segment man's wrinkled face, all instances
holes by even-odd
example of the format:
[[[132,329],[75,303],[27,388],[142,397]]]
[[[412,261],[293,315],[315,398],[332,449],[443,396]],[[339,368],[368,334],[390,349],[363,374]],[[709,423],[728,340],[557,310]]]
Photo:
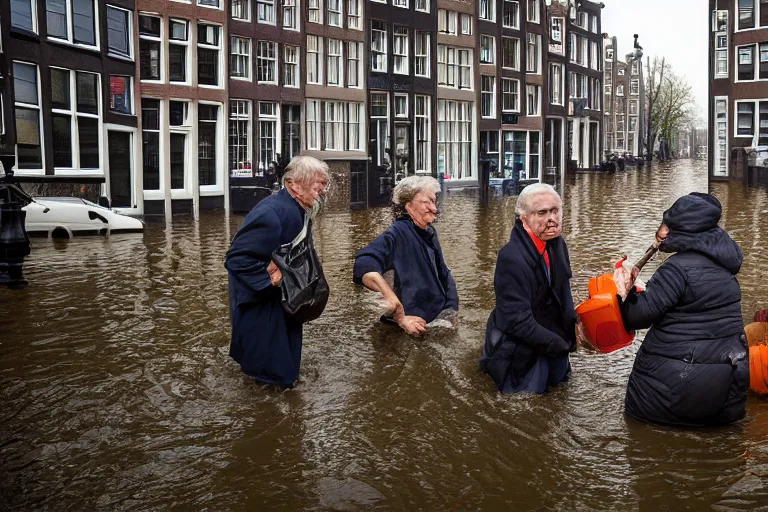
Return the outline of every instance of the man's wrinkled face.
[[[405,205],[405,209],[415,224],[419,227],[423,229],[435,221],[437,211],[436,204],[436,194],[431,191],[421,191],[414,196],[412,200]]]
[[[561,235],[561,224],[562,216],[560,200],[551,193],[542,193],[536,195],[531,198],[529,213],[521,216],[524,226],[528,228],[531,232],[543,241],[549,241]]]
[[[323,172],[314,172],[312,182],[308,185],[296,182],[292,189],[298,201],[306,208],[311,208],[316,200],[323,200],[325,195],[328,184],[328,181]]]

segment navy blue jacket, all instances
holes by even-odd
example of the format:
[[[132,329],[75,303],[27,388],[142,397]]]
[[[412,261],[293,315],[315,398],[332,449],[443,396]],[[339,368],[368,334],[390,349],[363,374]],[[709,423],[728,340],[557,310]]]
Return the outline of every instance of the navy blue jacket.
[[[629,379],[625,403],[628,414],[639,419],[658,423],[691,426],[708,426],[732,422],[744,418],[746,396],[749,380],[748,354],[742,320],[740,287],[736,277],[743,260],[741,249],[717,224],[721,215],[720,201],[708,194],[690,194],[679,199],[664,215],[664,223],[671,229],[668,238],[660,246],[661,251],[674,254],[661,265],[649,281],[644,292],[630,294],[621,306],[624,323],[628,330],[650,328],[639,350]]]
[[[568,365],[563,360],[575,347],[575,335],[576,315],[570,285],[572,275],[567,246],[561,236],[549,241],[546,246],[550,261],[549,277],[543,256],[538,252],[530,236],[523,227],[521,219],[517,219],[509,242],[499,251],[494,280],[496,306],[489,316],[483,353],[480,363],[481,369],[491,377],[501,392],[529,391],[540,392],[566,378],[570,370],[562,372],[554,379],[545,375],[542,381],[529,383],[524,380],[536,366],[543,363],[548,367],[563,367]]]
[[[401,218],[392,223],[387,230],[356,254],[352,280],[357,284],[362,284],[362,277],[369,272],[377,272],[383,275],[387,271],[394,270],[394,285],[393,290],[403,305],[405,315],[421,317],[428,323],[435,319],[443,309],[459,310],[458,297],[455,283],[450,271],[445,262],[436,232],[431,225],[425,230],[420,229],[408,218]]]
[[[267,270],[273,251],[283,244],[292,242],[303,227],[305,209],[284,189],[260,202],[249,212],[234,238],[226,257],[225,266],[229,273],[230,312],[232,325],[232,335],[230,350],[231,357],[240,364],[243,372],[265,383],[282,386],[291,386],[299,375],[302,344],[302,327],[285,316],[282,306],[280,288],[272,286]]]

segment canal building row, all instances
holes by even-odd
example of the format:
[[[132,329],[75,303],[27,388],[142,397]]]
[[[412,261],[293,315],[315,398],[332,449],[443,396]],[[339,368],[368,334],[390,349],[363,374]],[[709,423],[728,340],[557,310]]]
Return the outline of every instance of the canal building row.
[[[385,201],[394,182],[407,175],[422,173],[440,177],[448,187],[476,187],[482,170],[495,177],[529,181],[556,180],[566,169],[591,168],[601,161],[604,149],[621,149],[619,136],[605,137],[603,72],[617,69],[615,53],[608,59],[601,23],[602,4],[584,0],[108,0],[11,0],[0,5],[2,122],[1,152],[15,156],[16,175],[30,191],[41,194],[106,196],[113,207],[130,214],[197,214],[201,209],[230,208],[230,184],[246,178],[262,184],[273,160],[307,153],[328,161],[341,193],[355,207]],[[640,141],[626,136],[626,150]]]

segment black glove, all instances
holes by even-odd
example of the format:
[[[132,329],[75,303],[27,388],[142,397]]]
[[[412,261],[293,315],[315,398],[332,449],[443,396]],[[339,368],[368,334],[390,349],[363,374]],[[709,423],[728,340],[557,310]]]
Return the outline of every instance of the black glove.
[[[572,344],[566,341],[562,338],[556,335],[550,342],[547,347],[545,352],[547,356],[558,357],[564,355],[571,351],[572,351]]]

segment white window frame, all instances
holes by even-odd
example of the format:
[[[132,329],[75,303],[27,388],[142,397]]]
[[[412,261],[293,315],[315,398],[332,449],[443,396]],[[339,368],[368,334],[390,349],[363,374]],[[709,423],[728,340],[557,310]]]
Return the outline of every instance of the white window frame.
[[[258,101],[257,104],[258,111],[253,113],[258,125],[258,150],[257,167],[256,171],[259,176],[263,176],[268,171],[272,161],[276,158],[277,153],[281,152],[280,145],[280,132],[281,128],[280,117],[280,105],[278,102],[266,101]],[[264,156],[262,153],[262,140],[267,140],[263,133],[263,125],[268,125],[272,126],[272,135],[269,139],[272,145],[272,151],[271,158],[264,160]],[[262,106],[268,106],[272,105],[271,112],[262,113]]]
[[[300,12],[299,8],[300,0],[281,0],[281,10],[280,12],[281,24],[284,30],[297,31],[299,30],[299,18],[298,13]],[[287,19],[289,23],[285,23]]]
[[[495,23],[496,21],[496,0],[479,0],[478,18],[485,21]]]
[[[431,109],[431,97],[424,95],[414,95],[414,150],[415,154],[414,163],[414,169],[417,174],[431,174],[431,129],[430,117]],[[423,127],[423,131],[426,135],[426,140],[421,141],[422,147],[419,146],[419,127]],[[421,158],[423,163],[422,168],[418,165]]]
[[[409,75],[409,39],[410,31],[408,26],[400,25],[393,25],[393,44],[392,48],[393,60],[393,74]],[[405,32],[403,33],[396,33],[397,29]]]
[[[526,116],[531,117],[541,117],[541,93],[540,86],[530,84],[526,84]],[[532,112],[531,107],[532,103],[530,102],[531,92],[533,92],[533,96],[535,101],[534,109]]]
[[[725,177],[729,176],[729,144],[728,129],[729,115],[728,111],[729,107],[729,98],[726,96],[717,96],[713,98],[714,104],[714,124],[714,139],[715,144],[714,151],[714,162],[712,170],[713,175],[719,177]],[[724,106],[724,117],[718,117],[717,108],[719,102]],[[725,152],[721,155],[720,144],[724,138],[725,146]],[[720,123],[724,123],[723,136],[721,139],[719,126]],[[725,169],[721,171],[720,162],[722,158],[725,163]]]
[[[135,60],[134,39],[134,12],[130,10],[110,4],[105,5],[105,12],[107,19],[107,24],[109,19],[108,10],[112,9],[116,11],[121,11],[128,14],[127,18],[128,22],[126,28],[128,32],[128,54],[126,55],[121,53],[110,51],[109,44],[108,27],[107,30],[107,51],[110,56],[123,59]]]
[[[300,88],[300,62],[301,48],[302,47],[284,44],[283,47],[283,63],[282,86],[288,88]],[[284,78],[290,74],[292,77],[292,84],[289,84]],[[293,54],[291,60],[288,55],[292,52]]]
[[[222,0],[197,0],[197,5],[200,7],[221,10],[223,6],[222,4]],[[173,0],[175,1],[179,1],[183,3],[188,3],[183,0]]]
[[[550,62],[549,71],[549,78],[548,82],[552,90],[552,95],[551,104],[556,105],[563,106],[564,104],[563,94],[564,90],[563,82],[564,76],[564,66],[560,63],[554,62]],[[559,79],[555,76],[555,75],[559,75]]]
[[[252,20],[251,0],[230,0],[231,2],[230,7],[231,19],[235,21],[248,22]],[[236,16],[235,12],[240,9],[244,11],[241,16]],[[236,10],[236,5],[241,6]]]
[[[485,119],[496,119],[496,75],[487,75],[481,74],[480,77],[481,101],[480,109],[481,117]],[[489,96],[489,103],[491,107],[490,115],[486,115],[483,111],[483,104],[484,106],[483,98]],[[490,79],[490,91],[484,88],[484,79]]]
[[[228,164],[230,176],[234,176],[237,171],[248,171],[251,176],[253,175],[253,131],[252,127],[253,123],[251,114],[252,110],[252,104],[251,100],[245,99],[231,98],[229,101],[228,142]],[[246,158],[238,160],[238,169],[233,169],[229,160],[232,155],[232,145],[229,138],[233,131],[231,125],[232,122],[246,122],[246,140],[245,155],[239,155]],[[241,104],[248,107],[245,109],[240,109]],[[237,128],[237,135],[243,136]],[[243,162],[243,167],[241,168],[239,162]],[[239,143],[238,145],[238,154],[239,152]]]
[[[308,0],[308,16],[307,20],[309,24],[310,23],[323,24],[323,4],[322,0]]]
[[[345,82],[344,81],[345,62],[344,58],[343,43],[341,40],[328,38],[326,41],[326,85],[330,87],[343,87]],[[336,83],[331,83],[332,67],[334,60],[336,65]]]
[[[168,82],[177,85],[191,85],[192,81],[192,69],[190,64],[191,54],[191,40],[190,21],[182,19],[170,18],[168,20],[168,59]],[[176,46],[185,46],[185,81],[180,81],[172,80],[170,74],[170,47],[175,45]],[[186,40],[171,39],[170,28],[171,22],[183,23],[185,24]]]
[[[541,73],[541,39],[540,35],[533,33],[526,33],[526,72],[531,74],[540,75]],[[535,55],[534,59],[530,59],[531,55],[531,47]],[[533,69],[531,66],[532,61],[535,66]]]
[[[502,80],[502,113],[521,113],[520,104],[521,106],[520,80],[511,78],[503,77]],[[515,100],[512,108],[504,109],[504,95],[511,95]],[[506,91],[506,84],[513,85],[516,87],[510,87],[510,91]],[[511,89],[517,89],[514,91]]]
[[[520,6],[518,0],[503,0],[503,7],[509,4],[515,4],[515,19],[513,20],[513,24],[506,24],[506,18],[504,15],[504,10],[502,13],[502,26],[505,28],[509,28],[519,30],[520,26]]]
[[[278,68],[279,46],[277,42],[260,40],[258,42],[256,55],[257,61],[256,69],[257,71],[257,83],[267,85],[277,85],[279,80],[278,78],[279,74]],[[272,80],[260,80],[258,69],[259,71],[261,61],[270,62],[273,64],[271,66],[273,78]],[[273,57],[263,56],[261,55],[263,47],[268,50],[271,44],[273,51]]]
[[[326,0],[327,4],[327,18],[326,23],[328,26],[341,27],[343,26],[344,18],[344,11],[343,0]]]
[[[143,110],[142,102],[144,99],[158,101],[158,129],[147,129],[146,124],[142,124],[138,139],[143,146],[143,132],[158,133],[158,187],[155,189],[145,189],[146,182],[142,182],[142,194],[144,200],[160,200],[165,198],[164,190],[166,185],[164,174],[165,165],[163,155],[171,149],[166,147],[168,144],[164,142],[163,132],[168,116],[166,103],[169,101],[147,96],[143,97],[140,96],[137,108],[139,111]],[[138,173],[144,174],[144,159],[145,155],[144,154],[137,169]]]
[[[110,80],[110,86],[111,84],[111,78],[113,77],[126,78],[126,86],[130,91],[130,112],[125,112],[113,109],[109,106],[107,108],[108,111],[119,115],[135,115],[135,96],[134,98],[135,86],[134,77],[129,75],[113,74],[105,74]],[[110,103],[107,105],[111,105],[111,89],[109,94]]]
[[[753,0],[752,5],[753,11],[754,27],[742,29],[739,28],[740,13],[738,0],[735,0],[733,4],[734,19],[733,28],[734,33],[755,31],[767,28],[766,26],[761,26],[760,22],[762,9],[760,0]]]
[[[370,44],[371,64],[371,72],[380,73],[386,73],[388,70],[388,60],[387,31],[388,27],[385,22],[377,20],[372,20],[371,23]],[[381,40],[383,48],[374,50],[374,32],[382,35]],[[383,28],[374,28],[374,23],[380,24]]]
[[[54,175],[74,175],[82,176],[103,175],[104,150],[103,133],[103,111],[101,74],[78,70],[55,67],[49,68],[67,72],[69,81],[70,106],[69,110],[54,108],[50,109],[52,114],[62,114],[70,117],[70,149],[72,161],[72,167],[54,167]],[[78,127],[80,118],[96,119],[98,128],[99,164],[97,168],[82,169],[80,159],[79,131]],[[96,76],[96,94],[97,114],[78,112],[77,107],[77,73],[92,75]]]
[[[345,66],[346,86],[350,88],[363,88],[362,69],[362,61],[361,57],[364,53],[364,48],[363,43],[355,41],[345,41],[344,43],[346,47],[345,58]],[[350,78],[355,77],[355,84],[351,83]],[[354,64],[354,70],[351,68]]]
[[[501,62],[503,69],[509,69],[519,71],[521,66],[520,67],[521,60],[520,39],[515,37],[502,36],[502,53]],[[504,40],[516,41],[515,45],[514,63],[513,61],[514,66],[512,67],[504,66]]]
[[[438,98],[437,119],[438,129],[437,153],[438,157],[437,168],[439,173],[450,174],[452,179],[463,180],[475,179],[475,156],[474,115],[473,102],[459,101]],[[453,136],[453,140],[448,140],[449,136]],[[443,158],[441,165],[440,161],[441,154]]]
[[[390,95],[385,92],[379,91],[371,91],[369,98],[369,105],[371,105],[371,111],[369,117],[369,122],[375,125],[371,135],[372,141],[375,140],[376,149],[375,153],[370,156],[373,165],[378,166],[384,166],[392,163],[390,157],[384,150],[390,147],[390,116],[391,112],[390,103]],[[374,95],[385,100],[386,110],[385,115],[373,115],[372,111]],[[384,128],[384,136],[382,137],[381,128]]]
[[[184,161],[184,175],[183,179],[184,183],[181,188],[173,188],[172,177],[167,187],[171,192],[171,197],[175,199],[189,198],[191,195],[191,173],[197,171],[197,164],[191,165],[193,155],[191,148],[194,143],[191,139],[192,135],[192,130],[193,106],[191,101],[185,100],[170,99],[167,103],[168,107],[168,125],[169,130],[168,141],[168,157],[169,167],[167,172],[170,178],[172,170],[170,167],[171,143],[171,135],[176,134],[185,136]],[[181,125],[170,125],[170,107],[172,102],[177,102],[185,104],[185,119]],[[163,161],[160,164],[161,174],[165,174]],[[161,124],[161,137],[162,138],[163,125]],[[229,140],[227,136],[227,150]],[[227,164],[228,162],[228,151],[227,153]],[[218,141],[218,131],[217,133],[217,143]]]
[[[751,139],[755,137],[759,134],[759,103],[762,101],[768,101],[768,98],[764,99],[758,99],[736,100],[734,102],[734,123],[733,138],[747,138]],[[752,133],[748,134],[738,134],[739,104],[752,104]]]
[[[322,101],[318,99],[306,99],[305,118],[305,137],[307,149],[317,151],[321,150],[322,138]],[[314,125],[314,130],[310,130],[310,123]]]
[[[139,44],[138,48],[140,61],[141,52],[140,47],[141,40],[145,40],[159,43],[159,79],[145,79],[141,78],[141,65],[137,71],[141,83],[164,83],[166,78],[165,65],[166,60],[164,39],[166,30],[163,17],[153,14],[140,12],[139,17],[143,16],[160,19],[160,36],[152,36],[139,33]]]
[[[32,25],[32,32],[39,35],[39,29],[37,9],[37,0],[27,0],[30,5],[30,13]],[[9,25],[10,26],[20,30],[28,30],[28,29],[21,27],[16,26],[12,24],[12,19]],[[12,18],[12,12],[9,8],[9,16]]]
[[[218,29],[218,44],[216,45],[201,43],[198,34],[197,47],[198,51],[200,48],[212,50],[217,50],[218,56],[217,85],[199,84],[198,82],[198,87],[202,88],[223,89],[225,85],[224,75],[225,63],[223,63],[223,28],[221,25],[205,22],[204,25],[215,27]],[[222,118],[221,108],[220,106],[217,117]],[[209,104],[221,105],[219,103],[213,102]],[[198,79],[199,81],[199,71],[196,68]],[[198,22],[197,27],[199,31],[200,22]],[[197,65],[199,66],[199,51]]]
[[[416,11],[428,13],[430,12],[430,0],[414,0],[414,7]]]
[[[256,0],[257,4],[257,8],[256,21],[258,24],[262,24],[275,26],[277,22],[277,11],[276,0]],[[267,14],[271,12],[271,19]],[[264,17],[262,17],[262,10],[264,13]]]
[[[407,0],[392,0],[392,6],[394,7],[408,9],[409,5],[409,1]]]
[[[630,95],[639,95],[639,79],[631,79],[630,82]]]
[[[458,13],[454,11],[450,11],[445,9],[438,9],[438,32],[443,34],[456,35],[458,34]]]
[[[496,62],[495,37],[488,35],[484,34],[480,36],[480,44],[481,48],[480,55],[480,63],[486,65],[490,65],[495,66]],[[484,53],[486,57],[490,57],[484,60]]]
[[[310,85],[323,85],[323,59],[323,38],[315,35],[307,35],[307,72],[306,83]],[[315,68],[317,75],[314,80],[309,79],[313,67],[310,63],[310,55],[314,55],[313,58],[317,64]],[[311,40],[316,44],[309,44]]]
[[[537,23],[537,24],[541,22],[541,5],[540,0],[527,0],[526,11],[526,17],[527,21],[533,23]],[[533,9],[529,8],[533,6]]]
[[[429,78],[431,74],[431,61],[430,57],[431,33],[422,31],[414,31],[414,72],[415,76]],[[426,41],[426,47],[422,43]],[[425,71],[420,72],[420,68]]]
[[[234,35],[230,35],[230,79],[245,81],[252,81],[252,39]],[[235,64],[238,61],[244,61],[243,67],[245,71],[244,75],[238,76],[234,74]]]
[[[472,17],[470,14],[462,13],[459,15],[460,25],[460,33],[463,35],[472,35]]]
[[[225,148],[225,150],[217,151],[216,162],[216,169],[215,173],[216,181],[216,185],[198,185],[201,196],[221,195],[224,190],[224,168],[228,166],[228,151],[226,150],[228,143],[227,131],[229,123],[224,121],[228,118],[228,114],[225,114],[225,107],[222,103],[210,101],[206,101],[200,100],[197,105],[208,105],[217,106],[216,133],[216,148]],[[186,172],[198,172],[198,180],[199,178],[199,172],[197,169],[197,160],[195,163],[195,171],[191,169]],[[199,124],[199,114],[197,124]],[[221,43],[221,35],[219,40]]]
[[[39,66],[35,63],[17,60],[11,61],[11,70],[14,63],[33,67],[35,69],[37,90],[37,100],[38,104],[33,104],[17,102],[15,96],[10,99],[14,108],[23,108],[38,111],[38,133],[41,156],[41,167],[38,169],[19,169],[18,143],[14,148],[16,160],[16,166],[15,170],[18,175],[44,175],[46,167],[46,154],[44,137],[45,133],[43,122],[42,107],[42,98],[41,79]],[[15,124],[15,116],[13,121]]]
[[[356,30],[363,31],[362,14],[362,0],[347,0],[347,28],[351,30]]]
[[[394,93],[393,107],[394,117],[402,119],[407,119],[409,116],[408,93]],[[404,110],[398,111],[398,106],[402,104],[401,102],[404,98]]]
[[[474,66],[473,53],[471,49],[456,47],[456,53],[458,69],[458,73],[457,88],[465,90],[473,90],[474,86]],[[463,84],[463,77],[468,76],[467,84]]]
[[[100,50],[100,36],[101,28],[99,14],[100,6],[104,4],[96,0],[88,0],[92,3],[94,16],[93,20],[94,40],[94,45],[82,43],[78,43],[74,41],[74,7],[72,0],[66,0],[65,3],[67,30],[67,38],[47,34],[47,39],[53,42],[70,45],[80,48],[91,50]]]

